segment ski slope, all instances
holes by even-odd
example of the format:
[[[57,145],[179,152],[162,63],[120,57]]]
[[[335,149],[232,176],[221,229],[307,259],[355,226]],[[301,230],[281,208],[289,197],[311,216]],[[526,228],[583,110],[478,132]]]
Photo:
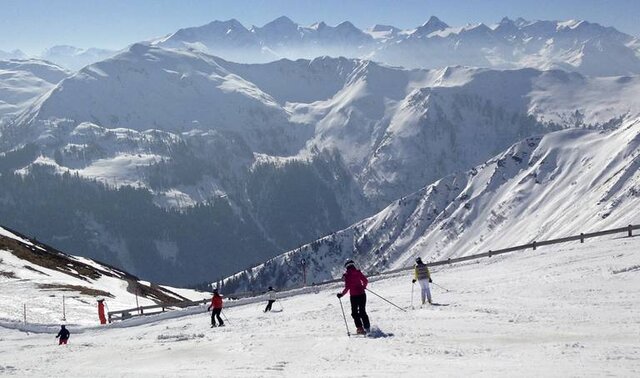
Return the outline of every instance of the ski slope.
[[[614,237],[545,248],[434,270],[434,282],[452,291],[446,292],[437,286],[432,288],[435,302],[449,305],[412,309],[402,312],[372,295],[368,299],[368,310],[373,326],[393,336],[376,338],[347,337],[337,297],[338,286],[324,287],[318,292],[289,297],[281,300],[284,311],[263,314],[263,302],[231,307],[223,312],[229,319],[225,328],[209,329],[209,319],[203,308],[195,314],[193,309],[176,312],[173,319],[153,318],[137,319],[104,327],[73,327],[69,346],[54,346],[54,328],[46,333],[28,332],[0,327],[0,373],[21,376],[218,376],[231,377],[368,376],[485,376],[638,376],[640,372],[640,238]],[[368,288],[403,306],[411,306],[411,277],[405,274],[371,282]],[[47,328],[32,327],[36,332]]]
[[[26,322],[30,324],[48,325],[55,324],[64,319],[70,327],[95,325],[98,319],[96,299],[105,299],[108,309],[115,310],[188,300],[201,300],[206,293],[190,289],[180,289],[155,285],[115,268],[87,258],[65,254],[0,226],[0,327],[15,327],[26,318]]]

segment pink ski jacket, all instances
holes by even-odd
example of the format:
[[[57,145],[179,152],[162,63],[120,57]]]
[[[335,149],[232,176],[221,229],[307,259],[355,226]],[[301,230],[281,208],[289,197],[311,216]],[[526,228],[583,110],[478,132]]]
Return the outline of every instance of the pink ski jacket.
[[[367,279],[362,272],[354,267],[350,266],[347,270],[343,277],[345,283],[345,287],[342,292],[342,295],[346,294],[347,291],[349,291],[351,296],[361,295],[365,293],[365,289],[368,283]]]

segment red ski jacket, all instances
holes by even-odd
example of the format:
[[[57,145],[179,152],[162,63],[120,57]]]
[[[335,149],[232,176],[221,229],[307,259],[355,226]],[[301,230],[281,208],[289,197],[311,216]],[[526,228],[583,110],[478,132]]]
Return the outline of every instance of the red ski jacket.
[[[211,306],[209,306],[215,309],[223,308],[223,303],[222,296],[220,295],[215,295],[212,297]]]
[[[367,279],[362,272],[354,267],[350,266],[347,270],[343,277],[345,283],[345,287],[342,292],[342,295],[346,294],[347,291],[349,291],[351,296],[361,295],[365,293],[365,289],[368,283]]]

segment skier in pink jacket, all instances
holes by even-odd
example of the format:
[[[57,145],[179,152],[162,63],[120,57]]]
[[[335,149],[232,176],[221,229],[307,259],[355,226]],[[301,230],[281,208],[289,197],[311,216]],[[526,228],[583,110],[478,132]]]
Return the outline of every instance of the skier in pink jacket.
[[[351,312],[358,334],[367,334],[370,330],[370,324],[368,316],[366,313],[366,295],[365,291],[368,281],[364,274],[360,270],[356,269],[354,262],[351,260],[347,260],[345,264],[346,271],[343,275],[343,279],[345,283],[345,287],[342,292],[337,294],[337,297],[340,298],[350,291]]]

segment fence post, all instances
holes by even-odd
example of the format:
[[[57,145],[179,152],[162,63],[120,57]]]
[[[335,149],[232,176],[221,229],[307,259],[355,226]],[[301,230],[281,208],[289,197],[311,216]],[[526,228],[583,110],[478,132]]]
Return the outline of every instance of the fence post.
[[[23,320],[25,325],[27,324],[26,315],[26,304],[27,303],[23,304]]]
[[[537,244],[536,241],[534,241],[533,240],[532,245],[534,252],[537,248]]]
[[[584,243],[584,233],[580,233],[580,242],[583,243]]]
[[[63,315],[62,320],[65,321],[66,321],[66,312],[65,301],[65,297],[63,294],[62,299],[62,309]]]
[[[632,237],[633,236],[632,232],[633,228],[632,225],[628,225],[628,237]]]

